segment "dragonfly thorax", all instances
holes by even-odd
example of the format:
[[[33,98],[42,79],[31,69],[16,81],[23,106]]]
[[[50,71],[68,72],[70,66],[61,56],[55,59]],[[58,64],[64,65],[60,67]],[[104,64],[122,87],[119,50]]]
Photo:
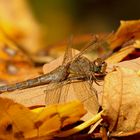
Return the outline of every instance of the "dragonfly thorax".
[[[92,65],[90,61],[91,60],[86,59],[88,58],[82,57],[80,57],[71,62],[69,69],[69,71],[71,74],[80,75],[86,75],[91,72],[90,71]]]

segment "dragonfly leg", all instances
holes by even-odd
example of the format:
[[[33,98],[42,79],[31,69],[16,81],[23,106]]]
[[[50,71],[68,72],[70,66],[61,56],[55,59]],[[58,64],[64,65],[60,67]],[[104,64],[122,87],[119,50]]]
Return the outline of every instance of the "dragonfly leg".
[[[102,86],[98,83],[99,81],[94,74],[95,73],[91,73],[89,77],[90,77],[90,81],[92,81],[91,85],[92,83],[93,85],[93,80],[97,85]]]

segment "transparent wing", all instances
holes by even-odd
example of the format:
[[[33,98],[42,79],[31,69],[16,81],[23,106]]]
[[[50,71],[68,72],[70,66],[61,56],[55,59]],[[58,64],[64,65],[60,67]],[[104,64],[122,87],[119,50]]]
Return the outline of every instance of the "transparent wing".
[[[65,81],[66,82],[62,82],[50,84],[49,91],[47,88],[45,92],[46,94],[45,100],[46,104],[46,105],[51,104],[62,102],[64,102],[66,100],[69,88],[69,85],[66,85],[67,82]],[[64,57],[62,64],[63,65],[67,65],[70,61],[71,63],[72,57],[72,47],[71,49],[72,43],[72,38],[71,36],[68,42],[68,45],[65,52]]]
[[[88,64],[86,60],[87,59],[81,58],[80,57],[78,61],[76,61],[76,65],[73,65],[74,68],[74,66],[76,67],[75,70],[78,71],[79,71],[79,74],[77,74],[77,77],[80,76],[80,75],[81,72],[81,77],[83,75],[88,80],[86,81],[80,82],[72,84],[76,95],[79,100],[83,102],[87,110],[93,114],[96,114],[99,108],[98,98],[96,97],[98,97],[96,89],[92,86],[92,83],[95,81],[92,79],[96,77],[93,77],[94,75],[93,71],[92,74],[90,70],[92,64],[88,60]],[[84,60],[86,61],[83,61]]]
[[[45,99],[46,105],[59,103],[63,103],[66,102],[68,93],[70,88],[70,84],[67,84],[71,82],[69,81],[64,81],[62,82],[61,82],[57,84],[58,83],[53,83],[50,88],[50,85],[48,90],[47,88],[45,91],[44,91],[46,95],[45,94]]]
[[[107,43],[107,40],[111,38],[113,33],[108,34],[110,35],[106,35],[102,37],[97,36],[99,35],[94,35],[92,40],[91,38],[91,41],[83,47],[80,51],[80,53],[78,53],[78,54],[74,56],[72,60],[74,60],[76,58],[81,56],[88,51],[93,50],[95,50],[99,47],[103,46],[103,44]]]
[[[66,48],[65,55],[64,53],[64,58],[62,64],[63,65],[67,65],[72,59],[72,47],[71,49],[72,45],[72,40],[73,38],[72,35],[68,41],[68,44]]]
[[[87,81],[81,81],[77,80],[79,81],[65,81],[58,84],[53,84],[51,87],[49,86],[50,89],[46,89],[45,92],[45,99],[46,105],[60,103],[62,103],[76,99],[80,100],[84,104],[86,109],[93,114],[96,114],[98,112],[99,106],[98,100],[97,98],[96,91],[93,87],[92,89],[91,86],[89,82]]]
[[[98,99],[95,92],[97,92],[94,88],[94,90],[92,89],[90,83],[89,85],[88,81],[81,81],[83,82],[73,83],[72,83],[75,94],[77,99],[79,99],[82,103],[83,101],[83,103],[85,107],[90,113],[95,114],[98,112],[99,106]]]

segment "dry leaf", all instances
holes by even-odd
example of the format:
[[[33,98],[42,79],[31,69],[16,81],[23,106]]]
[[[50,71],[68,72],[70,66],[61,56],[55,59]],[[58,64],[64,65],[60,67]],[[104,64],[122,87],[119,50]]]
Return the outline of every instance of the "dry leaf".
[[[116,33],[112,37],[109,42],[110,42],[110,46],[113,50],[114,49],[117,47],[123,47],[120,50],[114,53],[108,58],[107,58],[106,62],[109,63],[113,63],[111,64],[116,63],[122,61],[127,56],[136,50],[136,48],[140,48],[140,42],[139,44],[140,36],[140,20],[135,20],[137,21],[121,21],[121,24],[119,28]]]
[[[132,60],[123,61],[119,63],[113,64],[108,64],[108,65],[107,69],[108,73],[114,70],[114,68],[118,66],[130,69],[134,70],[135,72],[139,71],[140,67],[140,57]]]
[[[74,101],[76,102],[72,102],[61,105],[52,105],[45,108],[40,112],[36,120],[36,124],[38,124],[39,130],[38,136],[48,136],[53,137],[56,132],[57,132],[61,133],[60,129],[67,125],[77,122],[86,112],[83,107],[83,105],[78,101]]]
[[[23,106],[8,99],[4,98],[0,98],[0,115],[1,113],[0,120],[0,139],[20,139],[35,138],[39,138],[45,136],[45,139],[49,139],[53,137],[53,133],[60,131],[60,129],[66,125],[73,123],[79,120],[81,116],[83,116],[86,112],[83,107],[81,103],[77,101],[65,104],[66,105],[54,105],[50,106],[47,108],[42,109],[42,111],[38,113],[31,112],[30,110]]]
[[[114,64],[119,62],[124,59],[124,58],[135,50],[135,47],[131,45],[132,46],[128,46],[119,50],[119,51],[113,54],[108,58],[105,60],[108,64]]]
[[[139,40],[140,38],[140,20],[134,20],[130,21],[121,21],[121,24],[114,36],[112,40],[111,41],[111,48],[113,49],[119,46],[120,46],[124,43],[132,39],[137,40]]]
[[[28,109],[19,104],[13,102],[12,100],[0,98],[0,131],[0,139],[18,139],[26,137],[24,135],[24,134],[30,131],[34,132],[33,133],[29,135],[33,135],[33,136],[37,134],[37,130],[35,130],[34,121],[36,117],[37,117],[35,113],[33,113]]]
[[[121,134],[133,131],[136,131],[140,129],[140,107],[139,109],[140,103],[139,101],[140,99],[139,93],[140,89],[140,78],[135,71],[131,70],[132,69],[121,68],[117,68],[117,71],[115,71],[107,75],[105,79],[104,88],[103,100],[103,104],[102,105],[104,111],[105,109],[104,117],[107,121],[109,124],[109,129],[112,134],[114,133]]]

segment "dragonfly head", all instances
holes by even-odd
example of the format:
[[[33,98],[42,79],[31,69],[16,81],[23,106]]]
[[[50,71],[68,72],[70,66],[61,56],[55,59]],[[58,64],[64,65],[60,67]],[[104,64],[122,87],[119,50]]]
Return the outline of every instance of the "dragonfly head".
[[[107,63],[103,60],[100,58],[98,58],[93,61],[93,66],[92,71],[97,74],[104,75],[106,72]]]

